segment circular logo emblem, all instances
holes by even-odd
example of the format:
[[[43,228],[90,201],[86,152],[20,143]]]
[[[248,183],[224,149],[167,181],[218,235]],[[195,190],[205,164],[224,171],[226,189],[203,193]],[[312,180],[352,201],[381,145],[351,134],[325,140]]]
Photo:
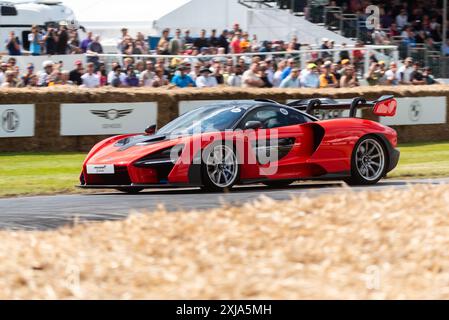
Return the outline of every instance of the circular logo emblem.
[[[9,133],[16,132],[19,127],[20,121],[18,113],[13,109],[8,109],[3,112],[2,117],[2,126],[3,130]]]
[[[281,108],[280,111],[282,114],[287,116],[289,114],[287,110],[283,108]]]
[[[419,101],[416,101],[412,102],[409,108],[409,117],[411,121],[415,122],[419,121],[422,115],[422,107]]]
[[[107,112],[107,117],[109,120],[113,120],[117,119],[119,114],[117,110],[113,109]]]

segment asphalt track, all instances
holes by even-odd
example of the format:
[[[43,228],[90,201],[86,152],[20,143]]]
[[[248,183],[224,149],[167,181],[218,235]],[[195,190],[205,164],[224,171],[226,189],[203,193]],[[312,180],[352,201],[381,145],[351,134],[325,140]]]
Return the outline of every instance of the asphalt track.
[[[48,230],[67,225],[72,225],[75,221],[80,222],[124,219],[134,211],[150,211],[162,204],[170,211],[197,209],[203,210],[221,206],[225,204],[238,205],[253,200],[262,195],[278,200],[285,200],[291,197],[300,195],[315,196],[325,194],[342,192],[345,186],[337,182],[317,182],[313,183],[299,183],[283,189],[272,189],[262,186],[253,186],[237,187],[230,193],[203,193],[196,189],[147,190],[137,195],[128,195],[115,192],[101,192],[85,194],[52,196],[42,196],[18,198],[10,198],[0,199],[0,229],[27,230]],[[449,178],[443,179],[405,180],[390,180],[382,181],[378,185],[370,187],[354,187],[353,191],[380,190],[391,188],[401,189],[413,184],[449,184]]]

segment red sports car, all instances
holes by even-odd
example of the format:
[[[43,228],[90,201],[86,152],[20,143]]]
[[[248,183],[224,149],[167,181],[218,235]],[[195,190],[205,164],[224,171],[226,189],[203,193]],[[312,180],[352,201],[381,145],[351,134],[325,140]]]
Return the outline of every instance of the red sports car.
[[[199,187],[211,191],[222,191],[235,185],[260,183],[274,187],[286,186],[298,180],[323,179],[342,179],[351,184],[367,185],[376,183],[397,166],[399,159],[397,147],[397,133],[392,129],[374,121],[356,118],[357,110],[361,108],[372,108],[375,115],[394,116],[397,108],[396,100],[390,95],[373,102],[368,102],[362,98],[357,98],[348,103],[339,103],[330,99],[301,100],[285,105],[269,100],[235,101],[205,106],[180,116],[156,132],[155,126],[148,127],[144,134],[124,135],[109,138],[95,145],[85,160],[80,178],[81,188],[109,188],[131,193],[139,192],[145,188],[164,187]],[[349,117],[326,120],[319,120],[313,114],[318,110],[337,110],[349,109]]]

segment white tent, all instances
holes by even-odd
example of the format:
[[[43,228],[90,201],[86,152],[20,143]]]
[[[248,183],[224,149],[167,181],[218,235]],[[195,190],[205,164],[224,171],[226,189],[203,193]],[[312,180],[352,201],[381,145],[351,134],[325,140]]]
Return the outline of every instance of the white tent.
[[[190,0],[190,1],[162,17],[157,20],[154,24],[155,28],[160,31],[164,28],[189,28],[193,34],[197,34],[203,28],[209,30],[214,28],[220,30],[232,27],[234,23],[239,23],[242,28],[252,34],[257,34],[259,40],[288,40],[294,35],[298,36],[299,41],[303,43],[314,44],[319,44],[322,38],[328,38],[333,40],[338,44],[344,43],[353,44],[354,42],[322,27],[308,21],[302,17],[298,17],[285,10],[273,8],[257,8],[249,9],[238,2],[238,0]]]
[[[120,28],[127,26],[132,34],[140,31],[148,35],[154,33],[153,22],[168,13],[190,1],[188,0],[170,0],[166,1],[156,0],[59,0],[65,5],[72,9],[77,20],[84,26],[95,33],[99,33],[103,39],[114,38],[120,36]],[[12,2],[32,2],[41,0],[9,0]]]

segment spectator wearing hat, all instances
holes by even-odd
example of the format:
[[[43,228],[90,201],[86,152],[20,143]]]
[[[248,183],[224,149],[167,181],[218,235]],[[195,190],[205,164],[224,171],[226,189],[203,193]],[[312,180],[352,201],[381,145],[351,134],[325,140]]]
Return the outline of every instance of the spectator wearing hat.
[[[217,79],[213,76],[211,76],[211,72],[212,73],[210,69],[206,67],[203,67],[200,71],[200,75],[196,80],[196,86],[199,88],[207,88],[219,86],[218,85]]]
[[[82,78],[81,78],[84,72],[83,65],[83,64],[81,60],[76,60],[75,63],[75,69],[71,70],[69,74],[69,79],[74,85],[78,85],[78,86],[82,85]]]
[[[28,86],[31,79],[32,78],[35,76],[34,70],[34,66],[33,63],[29,63],[27,66],[27,71],[21,78],[21,85],[22,87],[26,87]]]
[[[309,63],[307,67],[307,71],[303,74],[303,76],[301,79],[301,85],[306,88],[319,88],[320,84],[320,82],[317,65],[314,63]]]
[[[115,63],[113,67],[113,70],[109,73],[108,78],[108,83],[113,87],[117,87],[115,88],[121,87],[125,87],[126,85],[126,74],[123,73],[122,70],[121,66],[117,63]]]
[[[21,55],[21,43],[18,37],[17,38],[14,31],[11,31],[9,34],[8,38],[5,42],[5,46],[8,51],[8,55],[13,56],[17,56]]]
[[[264,82],[261,78],[259,72],[259,64],[257,63],[252,63],[249,70],[248,70],[243,73],[242,80],[242,86],[246,88],[259,88],[263,87],[265,83]]]
[[[96,88],[100,87],[100,79],[96,73],[95,75],[95,66],[93,62],[89,62],[87,65],[86,69],[86,73],[82,75],[82,87],[87,88]]]
[[[356,74],[354,66],[350,66],[345,68],[344,72],[340,80],[340,87],[343,88],[351,88],[359,86],[359,83]]]
[[[43,67],[44,71],[40,74],[38,83],[39,87],[47,87],[49,84],[51,80],[50,75],[52,74],[54,65],[53,62],[48,60],[48,61],[43,62]]]
[[[338,87],[338,83],[336,78],[331,71],[332,63],[331,61],[326,61],[323,66],[322,69],[322,73],[320,76],[320,88],[334,88]]]
[[[16,88],[18,85],[16,78],[15,80],[15,75],[14,71],[10,70],[7,70],[5,74],[5,80],[2,84],[1,87],[4,88]]]
[[[179,73],[175,75],[172,79],[171,83],[174,85],[179,88],[194,87],[196,86],[195,83],[189,75],[189,69],[185,66],[179,66],[178,69]]]
[[[322,41],[322,43],[320,47],[321,50],[329,50],[330,48],[329,39],[327,38],[323,38]],[[323,51],[322,53],[321,51],[321,58],[324,59],[329,58],[331,55],[331,53],[327,51]]]
[[[293,68],[291,71],[290,75],[281,82],[280,88],[298,88],[301,86],[299,76],[299,69],[297,68]]]

